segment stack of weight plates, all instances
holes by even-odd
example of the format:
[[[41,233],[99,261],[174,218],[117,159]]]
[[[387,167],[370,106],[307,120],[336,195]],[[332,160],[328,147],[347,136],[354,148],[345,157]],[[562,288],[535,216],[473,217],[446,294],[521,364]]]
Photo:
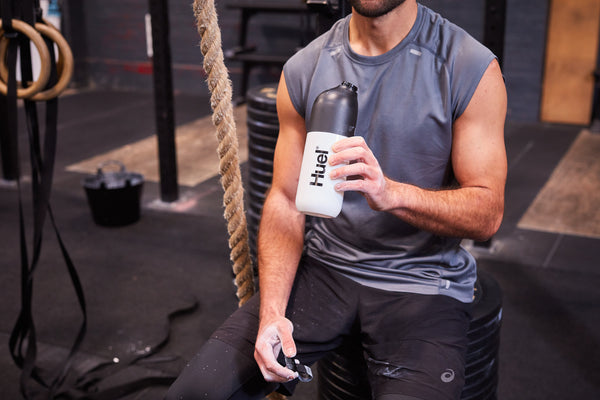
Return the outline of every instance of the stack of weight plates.
[[[502,306],[501,289],[495,280],[487,273],[480,271],[478,275],[472,313],[472,318],[468,334],[469,342],[466,361],[466,380],[460,400],[495,400],[498,382],[498,353],[500,341],[500,331],[502,316]],[[359,344],[350,344],[328,355],[318,363],[318,387],[320,400],[371,400],[370,388],[366,378],[366,367]]]
[[[460,400],[495,400],[498,383],[498,354],[500,343],[500,332],[502,317],[502,297],[501,290],[497,282],[488,274],[480,270],[475,287],[475,294],[472,313],[472,318],[468,333],[469,343],[466,361],[466,377],[465,384]]]
[[[248,146],[249,154],[248,158],[249,168],[249,173],[247,189],[248,198],[247,217],[250,250],[254,265],[256,265],[257,233],[263,205],[267,191],[271,185],[273,168],[273,157],[279,129],[276,107],[276,98],[277,84],[270,84],[250,89],[246,95],[247,111]]]

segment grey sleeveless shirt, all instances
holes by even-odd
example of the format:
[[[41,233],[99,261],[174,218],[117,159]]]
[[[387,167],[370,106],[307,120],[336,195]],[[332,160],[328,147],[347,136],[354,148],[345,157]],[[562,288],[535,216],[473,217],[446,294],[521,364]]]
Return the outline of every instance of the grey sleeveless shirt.
[[[336,86],[345,80],[358,86],[359,112],[355,134],[363,136],[379,162],[384,173],[391,179],[429,189],[445,188],[454,184],[450,159],[453,123],[465,110],[484,72],[495,56],[464,31],[419,3],[417,20],[407,37],[393,49],[382,55],[369,57],[354,53],[350,47],[348,36],[349,16],[337,22],[331,29],[290,58],[284,67],[286,84],[295,109],[308,121],[313,101],[322,91]],[[315,218],[305,238],[305,253],[361,284],[390,291],[448,295],[462,302],[471,302],[476,274],[475,260],[460,244],[460,238],[441,237],[416,228],[387,213],[373,211],[360,193],[346,192],[341,214],[335,219]]]

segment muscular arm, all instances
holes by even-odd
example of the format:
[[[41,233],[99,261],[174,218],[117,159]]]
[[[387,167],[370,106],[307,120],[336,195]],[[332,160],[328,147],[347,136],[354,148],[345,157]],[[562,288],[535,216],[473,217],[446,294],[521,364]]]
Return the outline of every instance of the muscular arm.
[[[285,381],[290,378],[290,371],[279,365],[275,359],[280,347],[287,356],[294,356],[296,351],[291,334],[292,326],[290,321],[285,318],[285,312],[303,246],[304,226],[305,220],[303,215],[298,212],[295,206],[295,196],[306,132],[303,118],[297,113],[290,100],[283,75],[278,87],[277,104],[280,129],[274,156],[273,181],[263,207],[258,239],[258,254],[260,297],[261,301],[260,312],[260,323],[255,352],[255,358],[266,380]]]
[[[429,190],[393,181],[383,175],[377,161],[361,137],[349,138],[334,145],[335,156],[330,157],[331,164],[336,164],[356,160],[360,162],[336,169],[332,174],[332,178],[354,175],[362,175],[364,179],[347,181],[338,185],[338,190],[355,190],[363,193],[372,209],[388,212],[417,227],[440,235],[485,240],[496,232],[502,219],[504,206],[504,190],[507,166],[504,142],[504,124],[506,112],[506,92],[498,63],[494,60],[488,67],[477,88],[466,110],[454,123],[451,162],[459,187],[442,190]]]

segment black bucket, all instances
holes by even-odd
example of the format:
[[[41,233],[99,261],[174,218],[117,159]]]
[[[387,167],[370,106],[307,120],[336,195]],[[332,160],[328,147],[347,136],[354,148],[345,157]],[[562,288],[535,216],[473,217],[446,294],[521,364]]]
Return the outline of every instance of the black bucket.
[[[140,219],[140,206],[144,177],[140,174],[126,171],[125,167],[121,162],[114,160],[109,160],[99,164],[96,175],[84,178],[83,183],[88,203],[90,207],[93,219],[96,224],[103,226],[122,226],[134,223]],[[111,164],[117,165],[120,169],[115,172],[107,172],[102,169]]]

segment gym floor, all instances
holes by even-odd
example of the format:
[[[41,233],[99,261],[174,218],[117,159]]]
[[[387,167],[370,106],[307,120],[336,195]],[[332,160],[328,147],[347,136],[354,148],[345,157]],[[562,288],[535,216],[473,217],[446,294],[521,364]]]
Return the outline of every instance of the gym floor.
[[[155,163],[146,168],[138,160],[149,156],[133,151],[147,145],[154,132],[153,95],[130,92],[76,91],[61,97],[59,108],[59,139],[51,202],[56,223],[81,279],[87,306],[88,329],[67,384],[98,364],[119,359],[97,386],[101,390],[146,377],[175,375],[220,322],[237,307],[230,263],[220,184],[217,175],[216,140],[207,128],[198,128],[202,139],[193,145],[179,144],[180,152],[199,151],[179,169],[192,176],[180,185],[180,201],[170,206],[160,202]],[[489,247],[465,242],[479,261],[479,267],[495,277],[503,290],[503,318],[501,336],[498,400],[600,398],[600,258],[598,134],[589,134],[583,127],[509,123],[505,131],[509,165],[504,223]],[[55,235],[48,220],[45,228],[42,254],[35,274],[33,308],[38,344],[38,364],[47,370],[56,370],[68,352],[83,319]],[[132,225],[110,228],[94,224],[82,185],[86,170],[105,157],[120,157],[130,171],[145,173],[140,220]],[[0,183],[0,258],[2,268],[0,314],[0,341],[7,343],[20,309],[19,198],[17,187],[12,181]],[[176,95],[175,104],[178,137],[188,129],[206,126],[204,117],[209,114],[208,98]],[[19,370],[12,360],[6,345],[0,353],[0,398],[19,399]],[[31,192],[27,134],[21,129],[22,194],[27,238],[31,239]],[[158,384],[121,397],[125,399],[160,399],[167,388]],[[316,381],[300,385],[294,399],[317,399]],[[191,306],[196,300],[199,307],[168,322],[170,312]],[[130,366],[127,361],[158,348],[157,353]],[[243,147],[243,109],[238,110],[238,127]],[[170,328],[169,342],[159,347]],[[242,162],[242,174],[247,176],[247,165]]]

